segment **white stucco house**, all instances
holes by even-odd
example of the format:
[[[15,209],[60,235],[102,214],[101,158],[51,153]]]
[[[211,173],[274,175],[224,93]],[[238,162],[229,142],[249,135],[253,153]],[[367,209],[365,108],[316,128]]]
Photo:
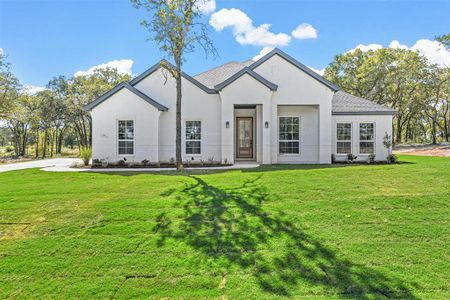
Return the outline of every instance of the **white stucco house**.
[[[308,164],[312,163],[329,164],[334,153],[338,159],[350,153],[365,161],[372,152],[377,160],[386,160],[389,151],[383,146],[382,139],[386,132],[391,135],[394,110],[348,94],[279,49],[275,49],[257,61],[231,62],[192,77],[184,73],[182,80],[182,112],[183,160],[234,163],[238,161],[253,161],[264,164],[289,163]],[[129,82],[120,84],[99,98],[85,106],[92,116],[93,158],[116,162],[126,157],[128,161],[140,162],[145,159],[154,162],[169,162],[175,158],[175,112],[176,96],[175,81],[158,63]]]

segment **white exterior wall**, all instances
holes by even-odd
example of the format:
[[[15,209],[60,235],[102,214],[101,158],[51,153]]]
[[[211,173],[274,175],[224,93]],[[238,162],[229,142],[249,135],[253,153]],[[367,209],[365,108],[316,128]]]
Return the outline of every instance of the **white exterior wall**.
[[[154,107],[127,89],[122,89],[107,100],[99,105],[91,112],[92,116],[92,124],[93,144],[92,142],[93,159],[106,159],[109,163],[114,163],[126,157],[128,162],[140,162],[145,159],[155,162],[159,160],[158,153],[158,123],[160,112]],[[130,156],[124,155],[118,155],[118,120],[134,120],[135,128],[135,146],[134,155]]]
[[[336,127],[337,123],[352,123],[352,154],[357,156],[357,161],[366,161],[368,157],[368,154],[360,154],[359,149],[359,123],[375,123],[375,161],[384,161],[389,154],[388,149],[385,148],[383,144],[383,138],[386,132],[392,137],[392,115],[333,115],[333,126],[332,130],[333,143],[332,148],[337,160],[345,160],[346,155],[339,154],[341,155],[336,154],[336,136],[337,132]]]
[[[183,78],[182,83],[182,147],[183,161],[190,160],[198,161],[203,160],[214,159],[214,161],[221,161],[221,125],[220,100],[218,94],[208,94],[187,80]],[[159,126],[159,158],[161,162],[168,162],[175,157],[176,112],[176,85],[175,81],[171,76],[166,79],[161,68],[134,86],[169,109],[168,111],[161,114]],[[201,155],[185,155],[185,122],[187,121],[197,120],[201,121]]]
[[[300,121],[300,143],[299,154],[279,154],[278,147],[276,147],[277,159],[278,163],[319,163],[319,110],[317,106],[278,106],[278,121],[280,117],[299,117]],[[279,126],[277,126],[277,137],[279,136],[278,132]]]
[[[274,55],[265,62],[257,67],[254,71],[270,81],[278,85],[278,89],[273,95],[272,99],[271,114],[272,124],[278,124],[277,118],[278,114],[276,111],[278,105],[310,105],[319,107],[319,126],[318,130],[319,134],[319,158],[317,163],[331,163],[331,122],[331,111],[332,99],[334,92],[327,87],[278,55]],[[271,133],[272,139],[271,143],[272,153],[272,163],[278,162],[278,126],[271,126]],[[303,130],[308,130],[308,124],[304,125]]]

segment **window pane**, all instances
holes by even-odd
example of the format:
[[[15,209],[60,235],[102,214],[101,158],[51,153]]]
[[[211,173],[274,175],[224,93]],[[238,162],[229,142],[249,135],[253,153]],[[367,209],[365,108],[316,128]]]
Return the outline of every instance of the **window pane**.
[[[185,145],[186,149],[186,154],[200,154],[201,152],[201,121],[186,121],[186,141]]]
[[[279,153],[282,154],[298,154],[299,152],[299,142],[279,142]]]
[[[338,123],[337,126],[337,140],[351,140],[351,124],[349,123]]]
[[[118,123],[118,139],[121,140],[130,140],[134,139],[134,121],[132,120],[126,120],[128,121],[123,120],[119,120]]]
[[[351,142],[337,142],[337,153],[340,154],[346,154],[351,153]]]
[[[200,148],[201,150],[201,142],[199,141],[187,141],[186,144],[186,154],[199,154],[201,153]]]
[[[300,137],[299,133],[300,129],[299,118],[297,117],[279,117],[279,154],[299,154],[299,141]]]
[[[134,153],[134,142],[132,141],[119,141],[118,146],[118,153],[121,155],[133,155]]]
[[[360,153],[365,154],[373,154],[374,152],[374,143],[372,142],[360,142]]]
[[[374,124],[372,123],[361,123],[360,126],[360,140],[367,141],[372,141],[374,138]]]

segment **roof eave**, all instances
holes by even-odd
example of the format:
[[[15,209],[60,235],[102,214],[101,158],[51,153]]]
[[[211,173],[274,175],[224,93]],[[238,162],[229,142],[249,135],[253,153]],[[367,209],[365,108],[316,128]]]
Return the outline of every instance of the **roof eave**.
[[[151,67],[130,81],[129,84],[132,86],[134,86],[153,73],[162,67],[160,62],[163,62],[173,67],[173,65],[169,62],[165,60],[161,60],[156,64]],[[214,89],[212,89],[207,87],[189,75],[183,72],[182,73],[182,77],[184,78],[205,92],[209,94],[215,94],[218,92]]]
[[[139,97],[160,111],[168,111],[167,107],[159,103],[127,83],[121,83],[115,86],[115,87],[93,101],[83,106],[84,111],[91,111],[96,107],[118,92],[124,88],[125,88]]]
[[[399,113],[396,111],[359,111],[361,112],[353,111],[349,111],[345,112],[332,112],[332,115],[395,115]]]
[[[259,82],[264,85],[272,91],[276,91],[278,89],[278,85],[275,84],[269,81],[249,68],[245,67],[240,71],[236,73],[221,83],[215,86],[216,91],[220,91],[224,88],[238,79],[245,74],[247,74]]]

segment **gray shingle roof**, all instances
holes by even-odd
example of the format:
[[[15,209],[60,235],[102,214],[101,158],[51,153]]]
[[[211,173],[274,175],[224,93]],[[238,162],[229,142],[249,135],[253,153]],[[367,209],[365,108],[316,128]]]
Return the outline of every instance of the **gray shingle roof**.
[[[233,61],[231,61],[222,65],[204,72],[193,77],[201,83],[209,88],[213,89],[217,85],[223,82],[244,68],[246,65]]]
[[[340,90],[335,93],[332,100],[332,113],[336,115],[339,114],[387,114],[391,115],[396,113],[396,111],[392,109],[382,105],[377,104],[371,101],[358,97],[354,96],[350,94]]]

